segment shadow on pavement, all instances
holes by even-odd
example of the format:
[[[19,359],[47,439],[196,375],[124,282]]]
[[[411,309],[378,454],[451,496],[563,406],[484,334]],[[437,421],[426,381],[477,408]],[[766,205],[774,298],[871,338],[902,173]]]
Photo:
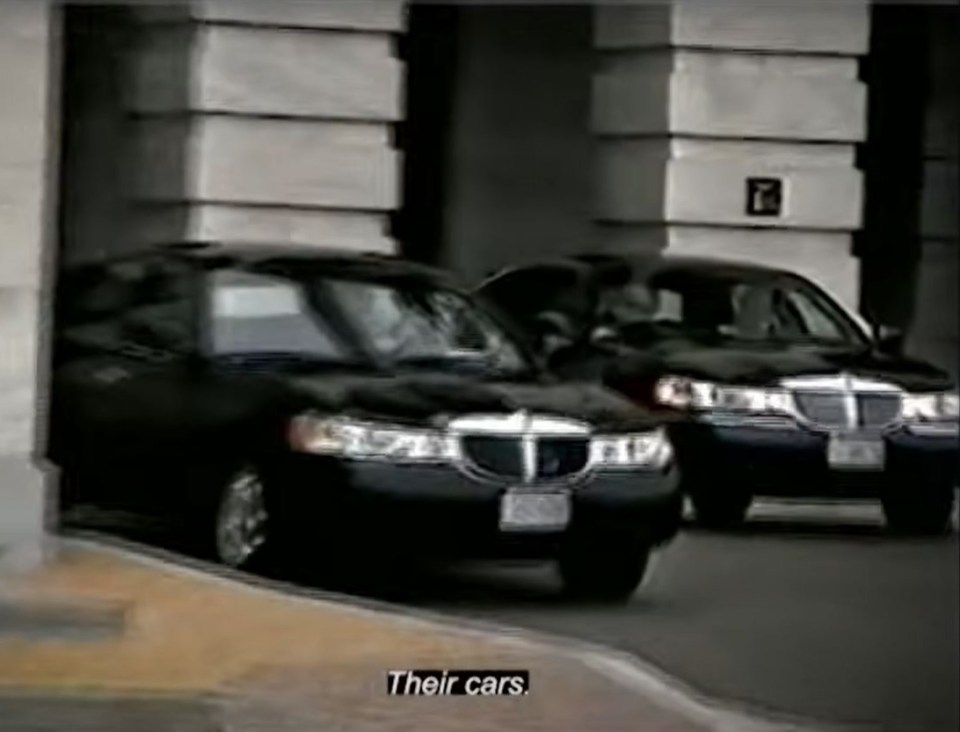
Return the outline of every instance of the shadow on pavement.
[[[750,519],[739,528],[725,531],[712,530],[699,527],[689,522],[683,529],[690,534],[730,537],[753,538],[828,539],[854,543],[912,544],[945,542],[956,538],[956,531],[952,529],[942,535],[930,536],[916,536],[893,533],[883,525],[854,522],[815,522],[804,520],[764,519]]]
[[[188,698],[163,699],[157,698],[146,699],[99,697],[72,698],[61,696],[30,695],[14,696],[4,693],[0,698],[0,718],[5,732],[159,732],[223,732],[216,706],[204,700]]]
[[[318,572],[305,556],[290,557],[281,564],[264,569],[257,574],[229,573],[235,578],[252,583],[281,583],[283,591],[308,595],[325,592],[402,605],[489,608],[576,610],[601,609],[609,605],[564,597],[558,577],[548,562],[422,562],[415,564],[357,565],[342,573],[330,574]],[[869,523],[862,520],[761,517],[751,518],[736,530],[718,531],[697,527],[688,519],[684,521],[683,533],[693,536],[714,537],[735,541],[771,538],[820,540],[859,544],[912,545],[940,543],[956,539],[956,531],[941,537],[912,537],[893,534],[881,523]],[[126,548],[205,571],[220,570],[202,559],[185,554],[176,537],[162,526],[116,514],[103,514],[88,511],[66,521],[65,533],[92,531],[108,540],[114,539]],[[630,601],[634,609],[640,609],[647,600],[642,591]]]

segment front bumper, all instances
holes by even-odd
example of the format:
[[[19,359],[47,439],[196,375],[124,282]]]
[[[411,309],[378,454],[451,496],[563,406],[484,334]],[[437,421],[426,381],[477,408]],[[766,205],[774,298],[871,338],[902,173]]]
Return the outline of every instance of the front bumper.
[[[762,496],[835,498],[877,498],[889,489],[901,486],[949,485],[958,483],[958,432],[940,429],[916,430],[900,425],[866,437],[883,440],[885,460],[878,468],[856,470],[832,468],[827,457],[830,432],[808,428],[788,420],[765,420],[728,416],[704,416],[688,422],[672,425],[671,434],[682,471],[692,484],[709,486],[711,490],[735,489]]]
[[[665,544],[679,532],[683,503],[676,469],[665,473],[638,471],[598,471],[570,488],[571,520],[565,529],[557,531],[502,531],[499,526],[501,498],[510,484],[479,481],[447,465],[400,465],[371,461],[345,461],[300,455],[291,457],[274,478],[275,514],[283,517],[285,528],[301,536],[348,543],[365,542],[373,553],[405,552],[476,557],[555,557],[566,542],[588,537],[631,535],[653,545]]]

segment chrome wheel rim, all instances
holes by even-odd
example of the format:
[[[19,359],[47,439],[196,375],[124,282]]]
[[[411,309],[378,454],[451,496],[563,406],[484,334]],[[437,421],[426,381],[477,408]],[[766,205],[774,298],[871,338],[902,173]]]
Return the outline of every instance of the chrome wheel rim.
[[[234,567],[240,567],[246,564],[267,539],[267,513],[265,505],[263,484],[255,472],[247,470],[233,476],[225,488],[218,512],[216,528],[216,544],[218,556],[224,564]]]

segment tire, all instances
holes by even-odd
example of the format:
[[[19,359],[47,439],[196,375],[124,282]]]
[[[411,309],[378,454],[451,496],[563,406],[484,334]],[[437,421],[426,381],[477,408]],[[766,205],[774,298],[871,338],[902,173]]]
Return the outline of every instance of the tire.
[[[199,488],[203,499],[192,511],[188,538],[192,549],[202,557],[233,569],[255,571],[267,568],[276,559],[280,543],[276,523],[269,509],[268,488],[262,472],[251,464],[219,472],[216,478],[208,471],[203,472],[213,482]]]
[[[706,490],[693,490],[688,493],[694,508],[696,523],[705,528],[717,530],[729,530],[739,528],[744,522],[753,498],[751,494],[732,491],[718,486],[713,486],[717,492],[710,493]]]
[[[917,490],[885,494],[882,499],[882,506],[888,528],[898,534],[921,536],[936,536],[946,534],[950,529],[955,500],[954,486],[947,485],[931,486],[927,485]]]
[[[634,541],[611,541],[601,535],[577,542],[575,546],[567,548],[559,559],[559,572],[567,595],[574,598],[598,601],[620,603],[627,602],[644,580],[649,562],[650,546]]]

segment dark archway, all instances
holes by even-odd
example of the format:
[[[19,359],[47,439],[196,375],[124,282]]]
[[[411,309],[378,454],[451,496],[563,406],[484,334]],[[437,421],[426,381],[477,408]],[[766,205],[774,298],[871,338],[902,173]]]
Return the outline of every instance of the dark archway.
[[[403,155],[401,207],[393,217],[393,232],[405,256],[434,265],[441,260],[447,197],[450,186],[448,156],[454,106],[454,92],[457,79],[459,8],[454,5],[426,4],[414,3],[409,7],[408,32],[399,39],[401,56],[406,64],[405,118],[396,128],[396,143]]]

